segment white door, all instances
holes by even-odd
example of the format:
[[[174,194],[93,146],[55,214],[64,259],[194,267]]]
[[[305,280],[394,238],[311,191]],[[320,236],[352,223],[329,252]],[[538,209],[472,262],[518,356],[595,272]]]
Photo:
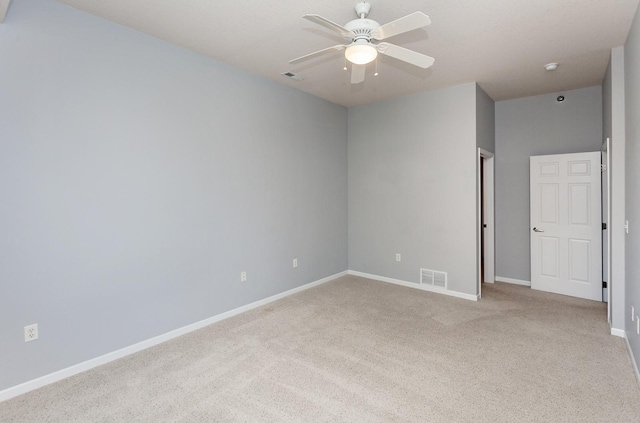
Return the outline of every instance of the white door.
[[[606,168],[601,174],[601,203],[602,237],[602,275],[603,285],[609,281],[608,274],[608,252],[609,248],[608,241],[608,206],[609,202],[608,179],[608,167],[606,166],[608,154],[608,143],[605,143],[602,155],[601,164]],[[602,298],[603,302],[609,302],[608,297],[608,287],[602,287]]]
[[[531,253],[531,287],[535,289],[600,301],[602,300],[601,255],[601,152],[596,152],[541,156],[530,157],[530,207]]]

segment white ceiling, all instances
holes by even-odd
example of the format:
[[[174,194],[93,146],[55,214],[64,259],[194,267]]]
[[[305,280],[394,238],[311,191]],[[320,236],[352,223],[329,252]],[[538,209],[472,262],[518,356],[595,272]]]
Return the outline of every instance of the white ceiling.
[[[340,52],[290,66],[288,60],[343,42],[340,36],[323,27],[301,18],[305,14],[318,14],[342,25],[356,17],[353,8],[357,0],[326,0],[311,2],[297,0],[259,1],[183,0],[58,0],[63,3],[230,64],[247,71],[346,106],[352,106],[468,82],[476,81],[496,101],[601,84],[608,63],[610,49],[624,44],[639,0],[401,0],[369,0],[372,6],[369,18],[382,24],[419,10],[430,16],[432,24],[428,27],[397,36],[388,41],[434,57],[436,65],[426,70],[413,67],[388,57],[379,57],[379,76],[373,77],[373,64],[368,65],[366,79],[362,84],[350,85],[350,73],[343,70],[344,60]],[[298,82],[280,75],[288,70],[305,78]],[[543,66],[550,62],[560,62],[556,72],[546,72]]]

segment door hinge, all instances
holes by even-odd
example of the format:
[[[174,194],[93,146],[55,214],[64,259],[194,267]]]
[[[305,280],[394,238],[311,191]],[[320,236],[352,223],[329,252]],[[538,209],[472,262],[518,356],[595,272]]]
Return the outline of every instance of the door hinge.
[[[607,168],[606,164],[601,164],[601,171],[603,172],[607,170]]]
[[[607,282],[605,281],[602,282],[602,287],[605,288],[607,288]]]
[[[607,223],[604,223],[603,221],[602,226],[602,230],[606,230],[607,228]]]

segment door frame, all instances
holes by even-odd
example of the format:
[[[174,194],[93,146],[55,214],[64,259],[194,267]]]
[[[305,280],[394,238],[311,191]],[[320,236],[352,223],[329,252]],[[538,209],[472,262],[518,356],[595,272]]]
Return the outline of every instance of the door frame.
[[[611,308],[612,298],[612,280],[611,257],[611,246],[612,234],[610,222],[611,222],[612,207],[611,194],[612,190],[611,177],[611,166],[612,160],[610,148],[610,139],[608,136],[602,147],[602,153],[605,153],[606,159],[604,173],[606,177],[606,186],[602,188],[607,190],[606,200],[606,204],[601,204],[601,207],[606,207],[607,213],[607,222],[602,221],[607,224],[606,239],[606,256],[603,257],[603,267],[606,263],[607,293],[607,316],[608,322],[611,326],[612,320],[612,312]]]
[[[477,269],[478,297],[481,298],[481,293],[482,281],[493,283],[495,280],[495,227],[494,182],[494,154],[481,148],[478,148],[477,159]],[[480,245],[483,239],[483,230],[484,232],[484,245]],[[482,255],[484,247],[484,266]],[[486,223],[487,225],[486,230],[482,225]],[[485,222],[482,222],[483,213]],[[484,204],[484,210],[480,209]],[[484,267],[484,275],[481,273]],[[484,202],[481,197],[484,196]],[[482,170],[483,174],[479,174]]]

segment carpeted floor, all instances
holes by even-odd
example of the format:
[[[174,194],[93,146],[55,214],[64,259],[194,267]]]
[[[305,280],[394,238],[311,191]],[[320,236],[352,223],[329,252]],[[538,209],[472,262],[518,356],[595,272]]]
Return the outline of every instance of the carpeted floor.
[[[483,285],[483,299],[477,303],[351,276],[346,276],[144,351],[0,404],[0,421],[9,422],[469,422],[640,422],[640,394],[623,339],[608,335],[605,304],[534,291],[524,287],[499,283]]]

